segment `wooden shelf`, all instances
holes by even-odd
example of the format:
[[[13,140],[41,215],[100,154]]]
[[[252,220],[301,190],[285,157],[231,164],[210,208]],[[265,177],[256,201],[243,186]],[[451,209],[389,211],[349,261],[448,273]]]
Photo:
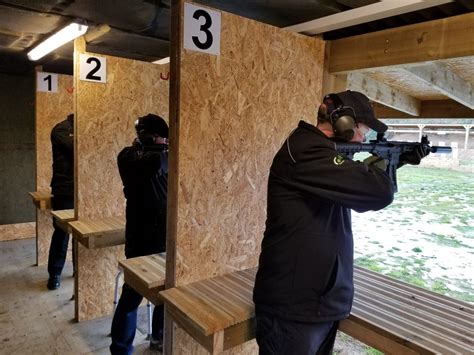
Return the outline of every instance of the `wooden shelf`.
[[[72,233],[72,229],[68,222],[70,222],[75,220],[74,209],[69,209],[67,210],[61,210],[51,211],[51,213],[57,225],[63,230],[68,233]]]
[[[116,216],[112,217],[95,219],[81,219],[74,221],[68,223],[72,230],[73,237],[87,248],[92,249],[102,248],[111,246],[120,245],[125,243],[125,216]]]
[[[472,353],[472,324],[474,324],[474,306],[466,302],[460,301],[357,267],[354,269],[355,296],[351,314],[349,318],[340,322],[340,330],[355,338],[384,352],[402,354],[433,354],[438,353],[447,354]],[[255,319],[252,295],[256,269],[249,269],[165,290],[160,292],[160,297],[164,300],[170,317],[211,353],[218,353],[255,338]]]
[[[33,204],[40,210],[47,210],[51,209],[51,198],[54,196],[50,193],[44,192],[31,192],[27,193],[32,197]]]
[[[150,301],[155,305],[161,304],[163,302],[159,297],[159,291],[164,290],[166,261],[164,255],[157,254],[145,256],[127,259],[119,261],[119,265],[124,269],[124,281],[136,291]]]

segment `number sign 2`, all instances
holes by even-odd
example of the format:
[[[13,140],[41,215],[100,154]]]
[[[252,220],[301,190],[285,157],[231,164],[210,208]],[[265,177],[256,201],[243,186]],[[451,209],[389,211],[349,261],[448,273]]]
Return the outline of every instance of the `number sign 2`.
[[[87,81],[95,82],[106,83],[106,73],[107,75],[106,66],[106,58],[104,57],[93,56],[85,54],[80,54],[80,65],[79,72],[80,80]]]
[[[220,55],[220,43],[221,21],[221,13],[217,11],[212,10],[187,3],[184,3],[184,48],[196,51],[204,52],[209,54]]]
[[[40,92],[44,92],[57,93],[58,91],[58,75],[56,74],[44,72],[37,72],[37,91]]]

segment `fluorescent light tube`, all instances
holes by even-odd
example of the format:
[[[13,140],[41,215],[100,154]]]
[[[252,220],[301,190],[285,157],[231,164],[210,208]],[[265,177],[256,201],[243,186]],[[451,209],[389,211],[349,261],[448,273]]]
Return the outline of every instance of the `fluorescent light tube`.
[[[170,57],[167,57],[163,58],[159,60],[152,62],[153,64],[157,64],[161,65],[166,64],[170,62]]]
[[[70,24],[51,36],[30,51],[27,55],[30,60],[35,61],[72,40],[86,33],[89,26],[75,23]]]

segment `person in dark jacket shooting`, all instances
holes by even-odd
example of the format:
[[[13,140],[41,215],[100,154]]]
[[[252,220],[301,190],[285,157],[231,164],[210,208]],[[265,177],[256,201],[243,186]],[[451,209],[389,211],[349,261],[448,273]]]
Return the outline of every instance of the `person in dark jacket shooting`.
[[[384,160],[373,156],[362,162],[354,161],[335,151],[335,141],[362,142],[370,128],[379,133],[387,131],[387,126],[376,118],[368,98],[360,92],[345,91],[325,96],[319,109],[317,127],[301,120],[296,128],[288,137],[274,158],[270,171],[268,185],[266,230],[264,234],[253,296],[255,304],[257,328],[256,337],[261,354],[331,354],[339,322],[350,315],[353,297],[353,239],[351,223],[351,210],[362,212],[382,209],[392,202],[394,194],[393,186],[386,172]],[[410,157],[404,156],[400,159],[408,162]]]
[[[51,186],[52,200],[52,209],[57,210],[74,209],[74,127],[73,123],[74,115],[70,113],[65,120],[55,125],[51,132],[51,137],[53,161]],[[54,231],[51,240],[48,259],[48,268],[49,278],[47,284],[48,290],[54,290],[60,287],[61,275],[66,259],[69,240],[69,234],[63,230],[58,226],[53,217],[53,223]]]
[[[130,258],[165,252],[166,246],[166,226],[168,159],[168,126],[164,119],[154,114],[150,114],[138,118],[135,124],[137,135],[132,146],[124,148],[118,155],[118,167],[123,184],[126,201],[126,231],[125,254],[126,258]],[[134,339],[137,320],[137,310],[143,298],[139,293],[125,283],[112,322],[112,343],[110,347],[111,354],[130,354],[134,351],[132,344]],[[152,336],[150,348],[162,351],[164,318],[164,307],[161,305],[154,308],[152,324]]]

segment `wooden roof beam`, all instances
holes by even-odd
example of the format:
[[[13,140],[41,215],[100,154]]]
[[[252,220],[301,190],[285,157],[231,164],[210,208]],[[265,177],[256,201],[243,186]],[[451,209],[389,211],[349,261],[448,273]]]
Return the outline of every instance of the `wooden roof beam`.
[[[474,111],[450,99],[448,100],[429,100],[421,102],[421,112],[419,117],[415,117],[390,108],[376,102],[373,104],[376,117],[381,118],[454,118],[474,118]]]
[[[345,11],[306,22],[286,27],[287,30],[302,33],[308,35],[314,35],[330,31],[352,26],[377,20],[410,12],[419,10],[452,2],[452,0],[432,0],[428,1],[422,0],[380,0],[382,1]]]
[[[330,41],[330,55],[328,63],[329,74],[346,73],[351,71],[414,63],[469,56],[474,55],[474,12],[466,14],[399,27],[371,33]]]
[[[467,82],[440,63],[434,63],[426,65],[404,69],[414,75],[419,79],[425,82],[444,95],[474,110],[473,88],[471,83]]]
[[[362,92],[373,101],[380,103],[384,105],[413,116],[420,116],[420,101],[404,93],[385,84],[375,80],[366,75],[359,73],[350,73],[347,78],[347,88],[350,90]]]

